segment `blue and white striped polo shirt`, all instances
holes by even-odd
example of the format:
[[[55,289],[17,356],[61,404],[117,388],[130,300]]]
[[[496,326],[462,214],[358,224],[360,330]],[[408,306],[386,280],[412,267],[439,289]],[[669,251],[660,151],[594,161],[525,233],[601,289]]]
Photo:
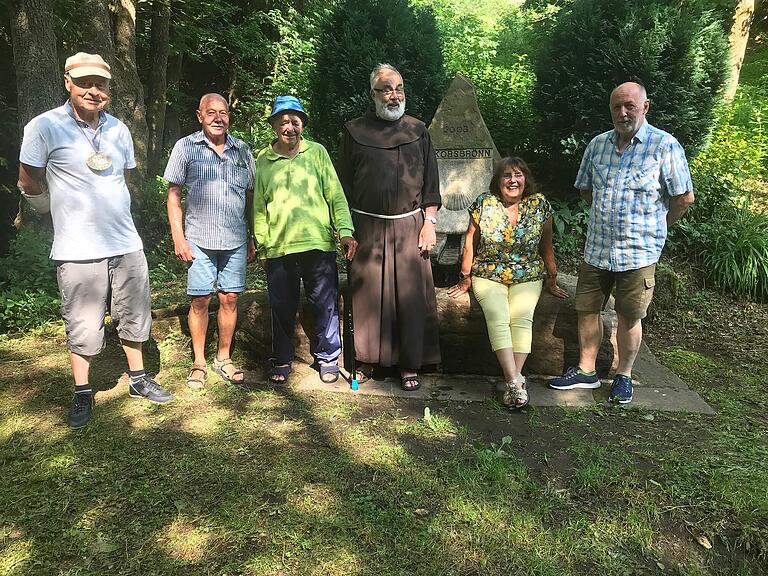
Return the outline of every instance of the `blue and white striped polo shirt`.
[[[667,237],[666,217],[669,209],[669,197],[685,194],[693,189],[688,165],[683,148],[672,135],[645,122],[622,153],[617,152],[617,136],[614,129],[601,134],[591,141],[585,151],[574,186],[582,190],[592,190],[592,202],[585,246],[584,259],[588,264],[603,269],[617,272],[642,268],[658,261]]]
[[[171,183],[186,186],[187,190],[185,208],[185,237],[199,246],[212,250],[232,250],[247,242],[248,227],[245,221],[246,191],[253,188],[254,176],[254,162],[250,148],[245,142],[228,134],[223,154],[219,156],[202,130],[176,141],[162,178]]]

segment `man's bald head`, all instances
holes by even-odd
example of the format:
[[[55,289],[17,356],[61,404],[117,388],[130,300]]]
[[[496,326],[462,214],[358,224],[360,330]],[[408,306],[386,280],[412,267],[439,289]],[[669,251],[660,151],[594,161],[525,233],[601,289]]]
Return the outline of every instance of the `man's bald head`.
[[[636,134],[645,121],[645,117],[650,105],[645,87],[635,82],[625,82],[614,89],[610,96],[610,111],[615,130],[622,141],[627,142]]]
[[[202,111],[208,102],[209,100],[216,101],[223,103],[229,109],[228,101],[220,94],[216,93],[207,93],[201,97],[199,103],[198,110]]]
[[[201,99],[197,113],[197,117],[204,133],[209,140],[217,144],[222,144],[226,139],[226,134],[229,124],[229,109],[228,102],[220,94],[212,93],[204,95]]]

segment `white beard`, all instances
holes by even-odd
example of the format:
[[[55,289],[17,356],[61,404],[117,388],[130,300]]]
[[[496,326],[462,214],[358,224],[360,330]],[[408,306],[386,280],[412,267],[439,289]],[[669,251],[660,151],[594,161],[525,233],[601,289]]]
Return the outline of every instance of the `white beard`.
[[[377,99],[375,101],[375,111],[377,116],[382,119],[388,121],[397,121],[404,115],[405,109],[405,99],[402,100],[396,110],[390,110],[387,106],[387,104]]]

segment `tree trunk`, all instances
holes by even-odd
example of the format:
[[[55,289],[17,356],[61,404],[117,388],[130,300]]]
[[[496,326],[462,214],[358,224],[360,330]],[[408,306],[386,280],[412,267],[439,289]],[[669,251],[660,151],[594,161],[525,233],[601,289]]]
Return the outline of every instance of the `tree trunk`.
[[[113,68],[117,73],[120,85],[120,103],[124,110],[123,122],[129,127],[133,137],[137,166],[131,179],[134,198],[140,201],[146,178],[147,143],[148,133],[146,118],[143,87],[137,71],[135,42],[136,0],[118,0],[114,28],[114,37],[115,57]]]
[[[173,106],[167,106],[166,112],[163,141],[171,144],[176,142],[181,136],[181,129],[179,116]],[[182,54],[177,53],[169,55],[167,83],[169,88],[172,92],[178,92],[181,79],[183,60]]]
[[[53,7],[50,0],[16,0],[10,3],[10,17],[14,59],[14,65],[17,83],[19,124],[22,128],[32,118],[63,103],[63,71],[58,66]]]
[[[150,177],[154,177],[157,173],[162,153],[166,106],[167,76],[169,45],[169,30],[171,6],[171,0],[154,0],[152,8],[150,55],[150,75],[148,88],[147,109],[147,122],[149,134],[147,156],[147,172]]]
[[[748,41],[751,24],[754,16],[755,8],[755,0],[739,0],[734,14],[734,22],[729,36],[730,50],[731,75],[724,96],[727,101],[731,101],[734,97],[737,89],[740,71],[743,62]]]
[[[140,201],[146,175],[147,127],[144,105],[143,88],[137,73],[135,59],[135,2],[131,0],[119,0],[114,15],[110,8],[110,0],[81,0],[79,18],[85,24],[83,50],[100,54],[111,67],[110,98],[108,105],[109,112],[125,123],[132,135],[137,165],[129,184],[133,198]]]

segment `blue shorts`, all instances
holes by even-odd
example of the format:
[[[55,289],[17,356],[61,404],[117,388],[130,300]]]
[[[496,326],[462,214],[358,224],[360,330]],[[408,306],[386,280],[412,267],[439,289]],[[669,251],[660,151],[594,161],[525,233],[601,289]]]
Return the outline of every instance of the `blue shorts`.
[[[240,293],[245,291],[247,255],[247,243],[231,250],[211,250],[199,247],[192,242],[188,242],[192,251],[194,258],[188,269],[188,279],[187,294],[191,296],[207,295],[219,291],[223,292]]]

